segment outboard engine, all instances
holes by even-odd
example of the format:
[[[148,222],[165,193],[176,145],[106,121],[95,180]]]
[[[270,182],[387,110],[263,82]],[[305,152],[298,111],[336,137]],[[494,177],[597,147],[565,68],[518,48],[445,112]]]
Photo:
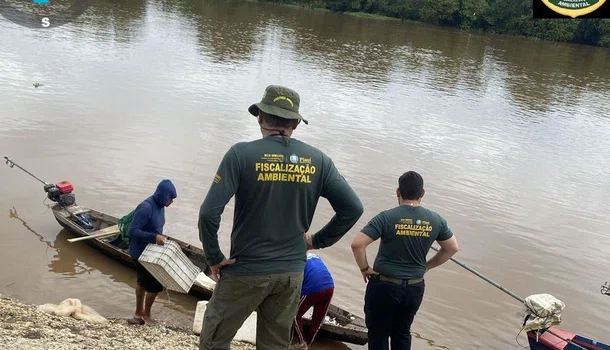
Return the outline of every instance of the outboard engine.
[[[7,165],[11,168],[16,166],[37,180],[44,184],[43,189],[47,194],[47,198],[54,202],[58,203],[63,207],[68,207],[76,204],[75,196],[72,192],[74,188],[72,184],[68,181],[62,181],[55,184],[50,184],[37,177],[10,159],[6,156],[4,156]]]
[[[44,185],[44,189],[47,194],[47,198],[52,201],[57,203],[64,207],[70,206],[76,204],[75,196],[72,192],[74,188],[72,184],[68,181],[62,181],[55,184],[48,184]]]

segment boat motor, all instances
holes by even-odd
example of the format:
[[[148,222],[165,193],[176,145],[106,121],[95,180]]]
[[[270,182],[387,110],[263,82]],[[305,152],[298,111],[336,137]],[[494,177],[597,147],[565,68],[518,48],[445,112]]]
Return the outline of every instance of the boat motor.
[[[75,196],[72,192],[74,189],[73,185],[68,181],[62,181],[55,184],[51,184],[44,181],[22,167],[10,159],[6,156],[4,156],[7,165],[11,168],[16,166],[43,184],[43,188],[46,193],[48,199],[59,204],[63,207],[73,206],[76,203]]]
[[[74,188],[72,184],[68,181],[62,181],[55,184],[45,184],[43,187],[47,194],[47,198],[52,201],[57,203],[64,207],[70,206],[76,204],[75,196],[72,192]]]
[[[55,184],[51,184],[44,181],[11,160],[6,156],[4,156],[7,165],[11,168],[16,166],[43,184],[43,189],[47,194],[47,198],[52,201],[58,203],[61,207],[65,208],[73,206],[77,203],[73,192],[74,186],[68,181],[62,181]],[[85,229],[88,230],[92,229],[93,227],[88,218],[83,213],[77,214],[72,213],[69,209],[65,211],[73,218],[76,223]]]

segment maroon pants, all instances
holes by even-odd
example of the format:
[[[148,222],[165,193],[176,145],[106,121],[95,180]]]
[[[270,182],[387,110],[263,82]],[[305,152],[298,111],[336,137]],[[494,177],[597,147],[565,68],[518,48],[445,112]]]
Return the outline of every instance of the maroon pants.
[[[334,287],[331,287],[310,295],[301,297],[296,317],[297,332],[300,343],[305,343],[309,345],[312,343],[325,318],[331,303],[334,291]],[[308,334],[305,334],[304,330],[302,317],[313,305],[313,312]]]

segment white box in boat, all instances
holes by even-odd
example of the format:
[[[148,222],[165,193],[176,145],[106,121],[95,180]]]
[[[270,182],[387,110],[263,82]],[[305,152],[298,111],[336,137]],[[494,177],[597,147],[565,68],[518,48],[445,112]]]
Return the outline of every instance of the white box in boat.
[[[182,251],[181,247],[175,242],[168,239],[163,246],[152,243],[148,244],[138,260],[164,287],[170,290],[187,294],[194,282],[198,274],[202,271],[190,261]]]

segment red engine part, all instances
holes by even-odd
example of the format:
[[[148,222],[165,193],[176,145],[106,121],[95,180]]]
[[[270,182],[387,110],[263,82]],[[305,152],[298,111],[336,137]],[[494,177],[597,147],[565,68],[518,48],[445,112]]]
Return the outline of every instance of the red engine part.
[[[72,184],[68,181],[63,181],[56,183],[56,187],[59,189],[60,193],[60,194],[64,194],[71,193],[72,192],[74,188]]]

